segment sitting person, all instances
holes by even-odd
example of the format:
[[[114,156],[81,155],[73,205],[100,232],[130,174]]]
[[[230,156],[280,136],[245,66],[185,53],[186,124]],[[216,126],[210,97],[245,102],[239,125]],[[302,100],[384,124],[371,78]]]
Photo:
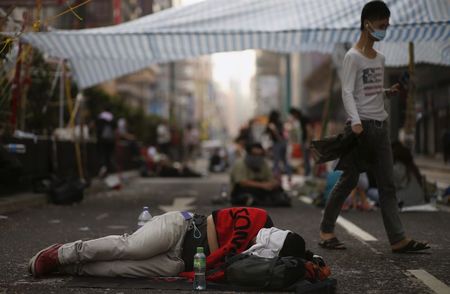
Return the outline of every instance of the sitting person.
[[[247,152],[244,158],[238,159],[234,164],[232,168],[230,177],[232,190],[231,195],[231,203],[235,205],[262,205],[285,206],[290,206],[290,198],[283,190],[279,181],[274,178],[270,169],[265,159],[265,151],[260,143],[253,143],[246,148]]]
[[[55,244],[37,253],[29,262],[29,271],[35,277],[42,277],[55,272],[77,275],[83,275],[109,277],[130,277],[181,276],[193,278],[193,259],[196,247],[201,246],[205,248],[207,270],[219,267],[224,261],[226,256],[241,253],[251,247],[258,240],[257,236],[261,229],[273,227],[273,222],[266,211],[258,208],[240,207],[222,209],[214,211],[208,217],[187,212],[169,212],[162,215],[156,216],[131,235],[125,234],[121,236],[116,235],[85,241],[80,240],[65,244]],[[286,255],[306,258],[305,245],[303,237],[286,230],[281,239],[279,233],[272,235],[278,239],[268,243],[279,244],[277,248],[267,248],[282,256]],[[218,281],[223,278],[223,271],[218,270],[207,279]],[[272,229],[265,236],[271,236]]]
[[[347,211],[352,208],[354,209],[358,209],[362,211],[371,211],[375,210],[374,206],[369,202],[366,192],[369,187],[369,182],[368,177],[366,173],[360,173],[357,185],[352,191],[347,199],[344,203],[342,207],[342,211]]]
[[[212,172],[224,172],[228,167],[227,157],[226,152],[223,148],[215,148],[212,154],[209,159],[209,171]]]
[[[398,202],[400,207],[409,206],[420,205],[425,203],[425,192],[423,186],[422,177],[417,166],[414,162],[412,155],[409,149],[400,142],[394,142],[392,145],[392,149],[394,165],[394,182],[396,190]]]

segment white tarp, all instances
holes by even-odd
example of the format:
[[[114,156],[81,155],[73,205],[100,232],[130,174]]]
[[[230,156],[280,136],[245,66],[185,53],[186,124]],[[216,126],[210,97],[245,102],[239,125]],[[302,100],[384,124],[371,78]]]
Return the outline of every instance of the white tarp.
[[[59,30],[50,32],[32,33],[24,34],[22,38],[44,52],[56,57],[68,60],[74,72],[76,81],[82,89],[144,68],[154,63],[185,59],[210,53],[251,49],[263,49],[280,52],[316,51],[331,52],[336,43],[355,42],[359,34],[361,9],[368,0],[210,0],[191,5],[174,8],[119,25],[101,28],[78,30]],[[385,42],[381,45],[386,55],[387,65],[403,65],[407,63],[407,42],[414,41],[416,45],[416,61],[450,65],[450,5],[448,0],[385,0],[391,10],[391,24]]]

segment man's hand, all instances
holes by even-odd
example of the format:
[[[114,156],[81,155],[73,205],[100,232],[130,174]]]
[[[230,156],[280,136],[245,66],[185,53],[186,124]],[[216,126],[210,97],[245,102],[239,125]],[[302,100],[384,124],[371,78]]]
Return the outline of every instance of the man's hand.
[[[274,180],[274,181],[263,182],[260,184],[262,189],[270,191],[276,188],[276,186],[277,188],[279,184],[278,182]]]
[[[390,89],[385,92],[386,94],[386,96],[390,97],[398,95],[400,91],[401,87],[402,86],[398,83],[395,84],[389,88]]]
[[[272,189],[271,186],[272,186],[270,182],[263,182],[259,184],[261,189],[267,190],[271,190]]]
[[[356,135],[360,135],[363,131],[363,128],[361,124],[354,124],[356,125],[352,125],[352,128],[351,126],[353,133],[355,133]]]

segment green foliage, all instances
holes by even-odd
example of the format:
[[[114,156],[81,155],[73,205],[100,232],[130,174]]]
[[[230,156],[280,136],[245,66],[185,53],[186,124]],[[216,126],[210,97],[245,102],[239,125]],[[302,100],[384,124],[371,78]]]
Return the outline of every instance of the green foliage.
[[[39,134],[57,127],[58,121],[58,107],[49,107],[52,99],[51,94],[52,70],[49,64],[45,62],[41,54],[37,50],[33,50],[30,73],[30,84],[27,92],[25,122],[26,130]]]
[[[3,128],[7,128],[8,125],[7,122],[9,118],[9,112],[10,98],[11,88],[10,77],[8,73],[7,69],[5,65],[6,61],[6,56],[9,52],[11,48],[11,43],[7,42],[7,37],[0,35],[0,52],[1,50],[0,57],[0,130]]]

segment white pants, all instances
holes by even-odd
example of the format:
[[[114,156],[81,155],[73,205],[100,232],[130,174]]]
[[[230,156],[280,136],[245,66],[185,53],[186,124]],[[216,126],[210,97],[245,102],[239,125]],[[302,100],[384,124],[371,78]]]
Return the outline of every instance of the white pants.
[[[186,221],[180,212],[169,212],[155,217],[131,235],[114,235],[87,241],[77,241],[66,244],[59,248],[58,254],[61,272],[77,275],[85,275],[111,277],[141,277],[164,276],[175,276],[184,270],[184,263],[181,257],[183,243],[185,234],[193,220]]]

